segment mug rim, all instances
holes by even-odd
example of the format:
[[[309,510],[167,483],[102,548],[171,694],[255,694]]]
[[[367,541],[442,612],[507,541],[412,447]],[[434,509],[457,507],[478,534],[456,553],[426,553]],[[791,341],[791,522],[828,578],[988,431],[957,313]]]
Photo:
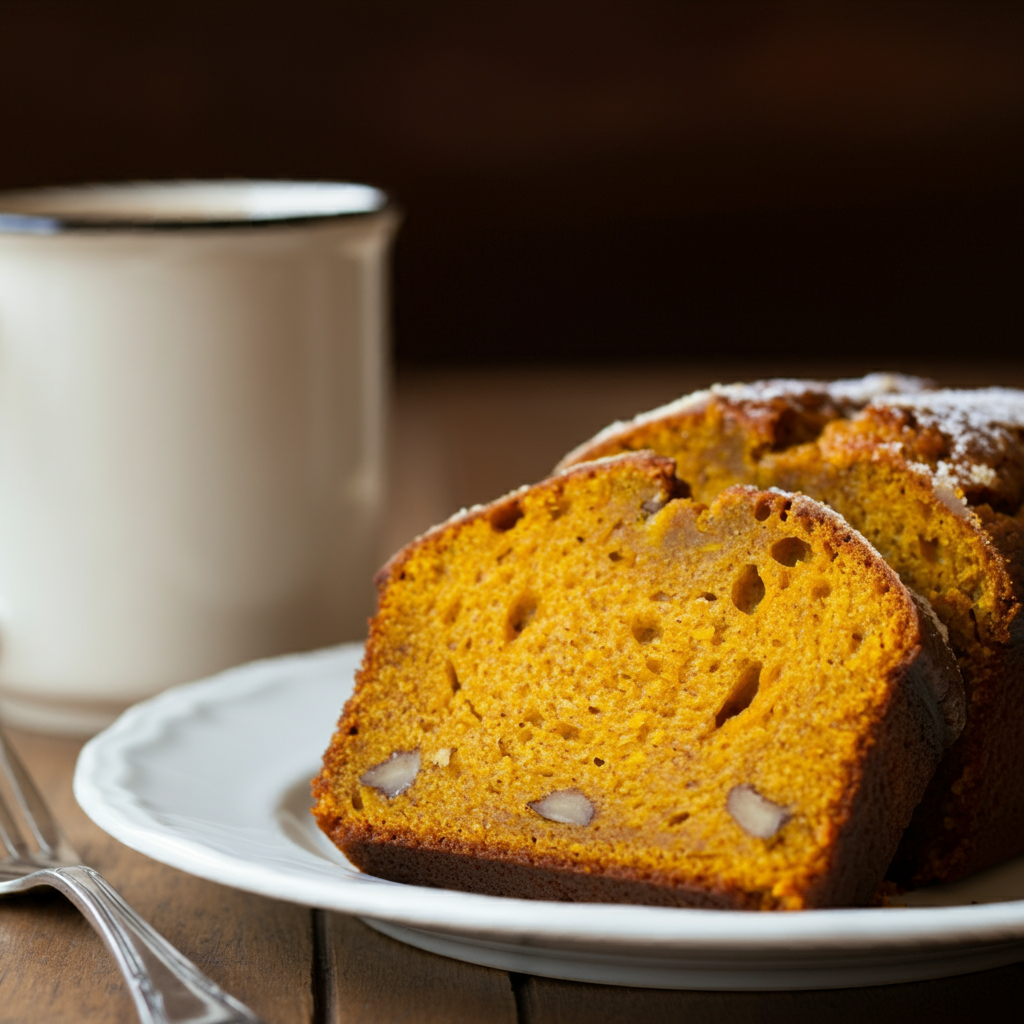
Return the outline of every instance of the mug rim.
[[[105,182],[0,190],[0,234],[27,234],[44,235],[82,231],[164,231],[264,228],[368,217],[392,208],[387,193],[373,186],[343,180],[226,179],[166,179]],[[146,192],[152,205],[150,215],[139,213]],[[200,209],[205,198],[209,212],[206,216]],[[113,210],[120,200],[124,213]]]

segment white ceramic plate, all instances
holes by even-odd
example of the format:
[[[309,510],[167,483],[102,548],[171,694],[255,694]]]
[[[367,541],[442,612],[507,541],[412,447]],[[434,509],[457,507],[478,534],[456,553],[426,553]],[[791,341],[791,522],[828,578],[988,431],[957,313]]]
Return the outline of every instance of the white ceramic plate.
[[[317,829],[310,815],[308,782],[317,769],[362,653],[357,644],[314,653],[254,663],[197,683],[177,687],[131,709],[83,749],[75,775],[75,793],[82,807],[101,827],[126,844],[162,862],[223,884],[295,902],[358,915],[380,931],[423,949],[472,962],[520,972],[591,982],[670,988],[775,989],[847,987],[926,979],[990,968],[1024,959],[1024,860],[954,886],[917,895],[909,908],[756,913],[514,900],[397,884],[358,873]]]

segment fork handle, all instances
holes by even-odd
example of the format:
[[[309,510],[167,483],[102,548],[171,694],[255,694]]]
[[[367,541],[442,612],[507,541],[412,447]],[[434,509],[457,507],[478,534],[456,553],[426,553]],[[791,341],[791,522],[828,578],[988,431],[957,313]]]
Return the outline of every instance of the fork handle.
[[[48,869],[51,884],[71,900],[100,934],[117,961],[131,992],[142,1024],[263,1024],[262,1020],[214,983],[135,912],[123,898],[94,869],[81,865]]]

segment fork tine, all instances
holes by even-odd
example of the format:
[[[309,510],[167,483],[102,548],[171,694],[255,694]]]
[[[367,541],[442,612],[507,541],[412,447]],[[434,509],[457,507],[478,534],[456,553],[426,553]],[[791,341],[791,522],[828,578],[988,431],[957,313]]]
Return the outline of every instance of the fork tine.
[[[8,857],[17,860],[25,859],[28,855],[28,849],[22,838],[20,829],[9,809],[2,790],[0,790],[0,840],[3,848],[6,848]]]
[[[43,855],[55,861],[74,862],[79,859],[70,841],[54,818],[23,764],[0,728],[0,766],[19,805],[25,820]],[[13,829],[14,846],[19,847],[18,834],[8,808],[4,807],[3,816],[6,820],[5,825]],[[27,855],[23,840],[20,844],[22,856]],[[5,841],[9,848],[11,844]]]

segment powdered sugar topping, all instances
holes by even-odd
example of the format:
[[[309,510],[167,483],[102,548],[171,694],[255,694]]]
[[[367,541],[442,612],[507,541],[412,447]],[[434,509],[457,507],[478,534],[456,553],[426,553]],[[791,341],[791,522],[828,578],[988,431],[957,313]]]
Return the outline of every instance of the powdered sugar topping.
[[[987,388],[974,390],[944,390],[914,394],[904,393],[876,398],[867,408],[895,408],[912,413],[919,430],[933,429],[943,436],[948,447],[942,459],[937,460],[934,468],[918,463],[911,464],[911,468],[931,475],[936,496],[960,516],[965,513],[965,491],[996,487],[999,478],[998,467],[1006,460],[1006,454],[1018,449],[1024,426],[1024,391],[1006,388]]]
[[[878,397],[893,394],[916,394],[924,392],[929,384],[921,378],[894,373],[873,373],[860,378],[842,379],[830,382],[825,382],[802,379],[779,378],[750,383],[711,386],[710,393],[736,402],[749,401],[770,401],[781,398],[789,398],[809,394],[823,394],[841,406],[862,407]]]
[[[953,458],[966,453],[969,442],[986,437],[993,448],[1002,447],[1007,440],[1017,440],[1011,433],[1024,428],[1024,390],[994,387],[974,390],[939,390],[930,392],[906,393],[879,396],[873,400],[872,405],[900,408],[913,411],[922,425],[933,426],[953,443]]]

